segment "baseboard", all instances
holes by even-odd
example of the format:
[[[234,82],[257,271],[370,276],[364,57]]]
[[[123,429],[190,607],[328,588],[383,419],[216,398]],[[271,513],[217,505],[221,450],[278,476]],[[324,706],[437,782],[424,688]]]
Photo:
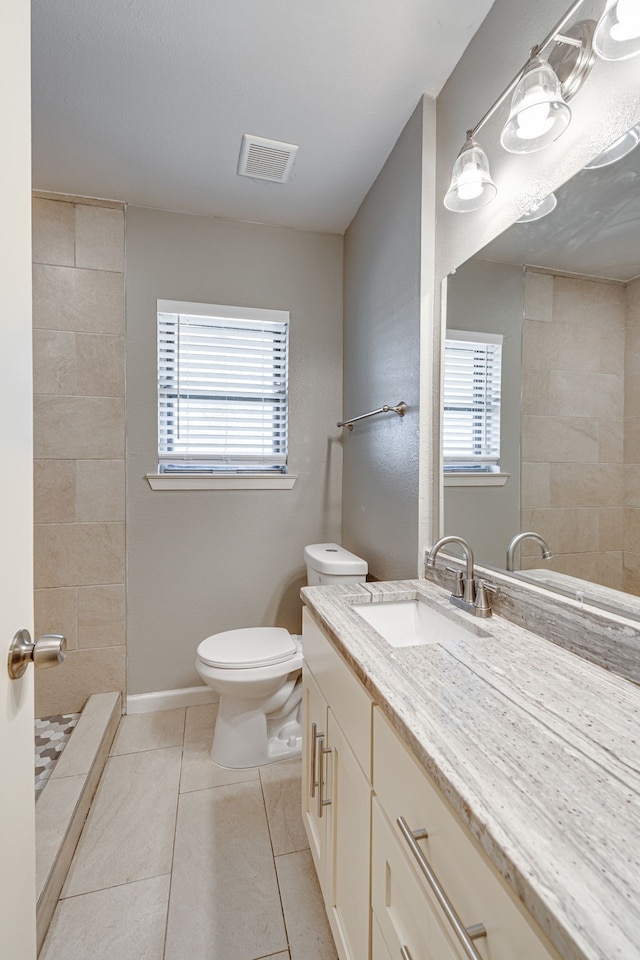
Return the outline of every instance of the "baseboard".
[[[128,696],[126,700],[126,714],[133,714],[160,711],[189,706],[199,705],[217,702],[220,697],[211,689],[205,685],[193,687],[154,692]]]

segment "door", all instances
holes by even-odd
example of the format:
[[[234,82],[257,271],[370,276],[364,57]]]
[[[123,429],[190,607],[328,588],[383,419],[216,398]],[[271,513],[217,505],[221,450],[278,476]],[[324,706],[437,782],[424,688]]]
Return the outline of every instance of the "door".
[[[2,468],[0,472],[0,527],[2,534],[0,629],[0,748],[2,813],[0,820],[0,956],[14,960],[34,960],[36,955],[35,904],[34,748],[33,665],[20,680],[9,680],[6,663],[9,645],[15,633],[23,627],[33,633],[32,398],[31,350],[31,268],[30,51],[30,5],[28,0],[4,0],[0,5],[0,63],[2,96],[0,102],[3,142],[0,164],[3,180],[3,209],[0,221],[0,275],[2,294],[3,371],[0,380],[0,427],[2,431]]]

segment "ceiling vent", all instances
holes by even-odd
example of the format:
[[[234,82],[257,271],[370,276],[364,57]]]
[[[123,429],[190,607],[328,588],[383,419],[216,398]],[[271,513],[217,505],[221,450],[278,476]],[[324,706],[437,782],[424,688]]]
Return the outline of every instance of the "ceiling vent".
[[[289,178],[291,170],[295,161],[298,145],[267,139],[252,135],[244,134],[242,143],[237,171],[239,175],[281,183],[286,182]]]

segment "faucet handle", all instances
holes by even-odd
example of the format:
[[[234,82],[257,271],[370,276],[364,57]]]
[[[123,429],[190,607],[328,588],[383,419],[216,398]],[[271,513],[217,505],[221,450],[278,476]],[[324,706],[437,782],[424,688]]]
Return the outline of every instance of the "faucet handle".
[[[495,584],[482,579],[478,579],[477,584],[477,588],[475,604],[475,615],[481,617],[490,617],[492,614],[491,607],[487,596],[487,592],[495,595],[499,593],[499,587]]]
[[[464,584],[463,571],[458,569],[447,566],[445,569],[449,572],[454,574],[456,578],[452,592],[452,596],[460,598],[464,598]]]

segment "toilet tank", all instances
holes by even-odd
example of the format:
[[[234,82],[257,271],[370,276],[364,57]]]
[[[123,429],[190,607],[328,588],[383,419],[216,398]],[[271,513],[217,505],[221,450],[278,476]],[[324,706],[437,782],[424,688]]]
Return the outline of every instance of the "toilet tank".
[[[335,543],[322,543],[305,546],[304,555],[307,571],[307,581],[309,586],[320,585],[327,585],[350,582],[354,583],[365,582],[368,569],[368,565],[366,561]]]

